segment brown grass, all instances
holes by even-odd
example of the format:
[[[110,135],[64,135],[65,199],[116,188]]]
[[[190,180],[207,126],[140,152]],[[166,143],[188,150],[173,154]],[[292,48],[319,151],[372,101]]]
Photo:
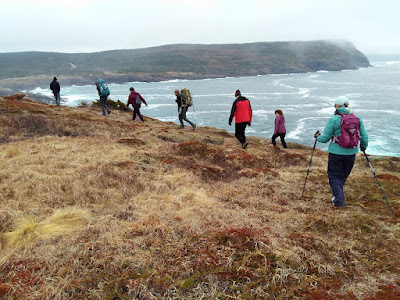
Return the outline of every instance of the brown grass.
[[[327,153],[316,150],[304,197],[300,198],[312,148],[292,143],[284,150],[276,150],[262,139],[250,137],[248,150],[242,150],[232,135],[222,130],[206,127],[190,131],[177,131],[177,125],[147,118],[145,123],[131,121],[129,112],[117,111],[106,117],[101,116],[100,108],[90,107],[71,108],[50,106],[15,97],[0,100],[0,204],[0,298],[11,299],[302,299],[397,299],[400,294],[399,262],[400,258],[400,184],[400,160],[396,158],[370,158],[396,215],[392,216],[364,157],[359,155],[352,173],[345,187],[346,208],[334,209],[330,203],[330,192],[326,174]]]

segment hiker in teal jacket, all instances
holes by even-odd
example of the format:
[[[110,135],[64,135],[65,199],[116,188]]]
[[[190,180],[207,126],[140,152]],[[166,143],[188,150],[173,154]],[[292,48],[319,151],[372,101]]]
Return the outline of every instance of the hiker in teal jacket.
[[[343,191],[343,187],[353,167],[355,160],[355,155],[358,151],[358,147],[350,148],[344,148],[339,145],[334,138],[341,135],[341,114],[346,115],[350,114],[349,108],[347,108],[349,101],[347,97],[341,96],[336,100],[335,105],[336,110],[334,116],[330,118],[321,136],[318,131],[315,136],[318,142],[325,143],[331,141],[328,150],[329,154],[327,174],[328,172],[329,182],[333,196],[332,201],[335,207],[343,207],[345,203],[345,199]],[[361,151],[365,151],[368,145],[368,136],[361,118],[357,116],[360,123],[360,147]]]

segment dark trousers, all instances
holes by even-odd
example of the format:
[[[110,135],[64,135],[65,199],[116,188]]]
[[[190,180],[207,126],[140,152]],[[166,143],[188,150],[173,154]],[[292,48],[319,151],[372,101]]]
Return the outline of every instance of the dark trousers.
[[[272,136],[272,143],[275,147],[276,145],[276,141],[275,141],[278,136],[279,138],[280,136],[281,142],[284,148],[288,148],[287,147],[285,140],[285,137],[286,133],[277,133]]]
[[[179,120],[181,124],[182,128],[184,125],[183,120],[187,122],[193,127],[194,127],[194,123],[193,123],[189,120],[187,119],[186,114],[186,113],[188,109],[188,107],[181,107],[179,111]]]
[[[235,136],[239,141],[242,145],[246,142],[245,131],[246,127],[248,124],[248,122],[243,122],[241,123],[236,123],[235,126]]]
[[[57,107],[58,106],[60,106],[60,93],[58,92],[53,92]]]
[[[327,171],[330,185],[332,193],[334,197],[333,202],[336,207],[343,207],[345,203],[345,199],[343,189],[343,187],[347,179],[350,174],[355,162],[355,155],[340,155],[329,153],[328,165],[328,169]]]
[[[133,116],[133,120],[137,119],[136,118],[136,115],[138,115],[142,122],[143,121],[144,121],[142,114],[141,115],[140,110],[141,104],[136,104],[134,105]]]
[[[100,96],[100,104],[102,109],[103,115],[106,115],[105,111],[107,111],[108,114],[110,112],[110,110],[106,104],[107,98],[107,96]]]

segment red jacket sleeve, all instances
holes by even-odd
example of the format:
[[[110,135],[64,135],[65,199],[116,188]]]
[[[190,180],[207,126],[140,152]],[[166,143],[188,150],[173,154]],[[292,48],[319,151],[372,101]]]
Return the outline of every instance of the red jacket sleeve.
[[[251,105],[249,100],[249,121],[250,119],[249,123],[253,122],[252,121],[252,110]]]

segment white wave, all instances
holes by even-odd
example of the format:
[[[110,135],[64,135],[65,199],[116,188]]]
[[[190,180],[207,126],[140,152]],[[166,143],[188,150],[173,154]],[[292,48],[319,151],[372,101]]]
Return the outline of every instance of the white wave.
[[[288,85],[285,84],[280,81],[282,80],[276,80],[272,83],[276,86],[279,86],[291,89],[295,89],[295,87]]]
[[[269,115],[274,116],[274,110],[253,110],[253,115],[262,116],[264,116]]]
[[[215,111],[202,111],[193,109],[195,110],[191,111],[188,111],[187,114],[202,114],[210,116],[216,114],[218,114],[218,116],[223,115],[228,116],[228,118],[230,114],[230,110]]]
[[[176,99],[175,95],[156,94],[147,94],[141,93],[142,97],[144,97],[146,101],[147,100],[152,100],[165,99],[169,101],[174,101]],[[128,98],[128,96],[125,97]]]
[[[182,82],[186,82],[190,80],[187,79],[171,79],[173,80],[160,81],[163,83],[173,83]]]
[[[39,87],[36,87],[36,88],[30,91],[30,93],[37,94],[41,94],[48,93],[49,91],[49,89],[43,89]],[[51,91],[50,92],[51,94]]]
[[[308,98],[310,95],[309,94],[311,90],[307,88],[299,88],[299,90],[298,94],[302,96],[302,98]]]
[[[207,106],[216,107],[230,107],[233,105],[230,103],[210,103],[212,104],[207,104]]]
[[[157,109],[163,107],[167,107],[172,106],[177,107],[177,105],[175,104],[156,104],[148,103],[148,108],[151,109]]]
[[[303,133],[306,127],[306,123],[308,120],[312,120],[314,121],[317,119],[326,119],[326,117],[305,117],[307,118],[302,118],[300,119],[296,122],[297,124],[296,128],[288,133],[287,134],[287,138],[291,139],[300,140],[301,138],[299,135]],[[313,134],[315,132],[310,132],[310,134]]]
[[[317,71],[316,73],[328,73],[331,71],[323,70],[319,70],[321,71]]]
[[[201,94],[203,95],[199,94],[193,95],[193,98],[198,98],[213,97],[217,98],[222,97],[226,97],[224,98],[228,97],[232,98],[232,104],[234,100],[233,94],[229,94],[225,93],[226,94]]]
[[[310,103],[306,104],[280,104],[279,106],[280,108],[284,108],[288,110],[291,109],[298,109],[314,107],[320,107],[320,104],[313,103]]]
[[[368,147],[366,151],[366,153],[373,155],[392,156],[399,156],[400,154],[395,152],[396,150],[391,148],[387,141],[379,137],[371,135],[370,138]]]
[[[356,114],[359,112],[376,112],[378,116],[379,115],[382,116],[382,114],[389,114],[397,116],[400,116],[400,111],[392,110],[387,110],[369,109],[359,109],[358,107]],[[351,102],[350,105],[351,107]]]
[[[317,114],[322,115],[326,115],[333,116],[335,111],[335,108],[333,107],[325,107],[327,108],[322,108],[317,110],[316,113]]]
[[[297,93],[295,92],[260,92],[256,93],[246,93],[247,96],[256,97],[265,98],[265,96],[282,95],[294,95]]]
[[[160,117],[158,118],[160,121],[169,122],[174,122],[178,121],[178,118],[176,117]]]
[[[63,99],[67,102],[86,101],[90,100],[89,99],[87,96],[77,95],[65,95],[67,96],[62,96]],[[95,99],[90,99],[93,101],[95,101]]]
[[[391,65],[400,64],[400,61],[390,61],[386,62],[386,65]]]

